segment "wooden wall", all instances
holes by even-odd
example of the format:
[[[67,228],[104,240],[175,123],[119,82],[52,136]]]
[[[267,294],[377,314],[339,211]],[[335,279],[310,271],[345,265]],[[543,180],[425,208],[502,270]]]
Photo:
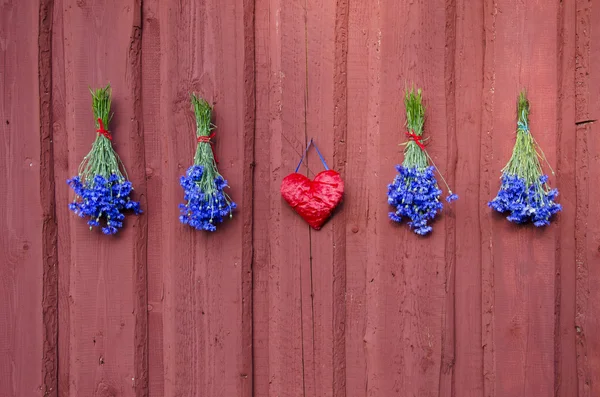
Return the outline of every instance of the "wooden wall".
[[[141,397],[239,396],[272,397],[414,397],[600,397],[600,154],[600,2],[587,0],[0,0],[0,231],[0,396]],[[89,88],[109,83],[113,84],[113,141],[126,166],[145,214],[129,218],[117,237],[103,237],[67,210],[73,195],[66,184],[95,138]],[[401,160],[404,137],[403,89],[413,82],[424,89],[430,154],[461,198],[438,217],[432,235],[423,239],[387,219],[386,187]],[[559,188],[563,211],[549,228],[519,227],[492,213],[485,204],[499,188],[500,170],[510,155],[514,140],[516,95],[526,86],[532,104],[531,127],[556,171],[550,182]],[[187,95],[194,90],[215,104],[219,168],[229,181],[239,211],[213,235],[194,231],[178,222],[179,177],[191,163],[194,147],[194,120]],[[346,183],[345,201],[335,216],[320,232],[313,231],[280,199],[280,180],[293,170],[309,138],[315,138],[330,166],[341,173]],[[313,177],[322,167],[312,151],[303,170]]]

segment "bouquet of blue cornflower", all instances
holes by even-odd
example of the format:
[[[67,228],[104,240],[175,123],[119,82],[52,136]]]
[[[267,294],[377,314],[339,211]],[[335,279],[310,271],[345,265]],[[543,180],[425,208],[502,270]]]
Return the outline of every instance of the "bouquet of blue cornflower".
[[[110,84],[105,87],[92,91],[92,107],[94,116],[97,121],[97,136],[90,151],[84,158],[78,169],[78,175],[68,180],[68,185],[75,191],[75,200],[69,204],[69,209],[81,217],[87,217],[90,230],[94,227],[101,227],[103,233],[108,235],[116,234],[123,224],[125,210],[130,210],[137,215],[142,213],[139,202],[132,201],[130,197],[133,187],[127,176],[124,166],[112,146],[112,134],[106,129],[112,117],[110,113],[111,99]]]
[[[489,207],[501,213],[511,212],[507,217],[509,221],[521,224],[531,222],[538,227],[549,225],[551,216],[562,209],[561,205],[555,202],[558,193],[558,189],[550,189],[548,183],[548,176],[543,174],[539,159],[542,158],[549,166],[552,174],[554,174],[542,150],[530,132],[528,122],[529,104],[524,91],[519,96],[517,109],[518,113],[517,136],[512,155],[506,166],[502,169],[501,186],[497,196],[488,203]]]
[[[398,174],[388,188],[388,203],[396,208],[396,212],[389,212],[389,218],[395,222],[401,222],[403,217],[411,219],[407,224],[417,235],[426,235],[432,231],[432,227],[428,224],[443,207],[440,197],[442,193],[438,186],[434,173],[437,168],[426,150],[423,142],[424,108],[422,104],[422,93],[420,89],[416,91],[412,89],[405,94],[406,117],[408,130],[406,134],[410,141],[405,142],[404,159],[402,165],[397,165]],[[441,173],[440,176],[448,189],[447,201],[451,202],[458,199],[458,195],[452,193]]]
[[[214,132],[211,132],[214,126],[211,122],[212,108],[206,101],[192,93],[191,99],[196,119],[196,132],[197,144],[194,159],[194,163],[180,179],[180,183],[184,190],[184,196],[185,204],[180,204],[180,221],[198,230],[215,231],[217,223],[221,223],[226,216],[232,217],[232,212],[237,206],[225,192],[223,188],[228,187],[227,182],[218,172],[213,147]]]

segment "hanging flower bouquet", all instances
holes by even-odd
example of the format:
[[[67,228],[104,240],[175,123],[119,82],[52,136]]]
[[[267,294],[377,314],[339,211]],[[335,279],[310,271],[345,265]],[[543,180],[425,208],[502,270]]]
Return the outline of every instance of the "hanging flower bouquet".
[[[398,174],[388,188],[388,203],[396,208],[395,212],[389,212],[390,219],[395,222],[401,222],[403,217],[411,219],[407,224],[417,235],[425,235],[431,232],[432,228],[427,222],[433,219],[443,206],[439,198],[442,193],[438,186],[434,173],[437,168],[425,148],[423,141],[424,109],[422,102],[421,89],[416,91],[412,89],[405,94],[406,113],[408,130],[406,134],[410,140],[405,142],[404,159],[402,165],[397,165]],[[441,173],[440,176],[448,189],[447,201],[451,202],[458,199],[458,195],[452,193]]]
[[[140,204],[130,199],[130,194],[133,189],[132,184],[128,179],[124,166],[112,146],[112,136],[106,128],[112,117],[110,113],[111,99],[110,85],[91,92],[94,117],[97,121],[97,136],[90,151],[84,158],[78,169],[78,175],[68,180],[68,185],[75,191],[75,200],[69,204],[69,209],[81,217],[89,217],[88,223],[90,230],[94,227],[101,227],[104,234],[116,234],[123,224],[125,210],[131,210],[137,215],[141,213]]]
[[[548,163],[542,150],[530,132],[528,123],[529,103],[523,91],[518,98],[518,117],[516,142],[510,159],[506,166],[502,169],[501,186],[497,196],[488,203],[489,207],[501,213],[511,212],[507,217],[510,222],[521,223],[533,222],[538,227],[549,225],[551,216],[562,209],[561,205],[555,202],[558,193],[558,189],[550,189],[548,183],[548,176],[543,174],[539,158],[541,158]],[[553,175],[553,170],[549,166]]]
[[[216,231],[216,223],[221,223],[226,216],[232,217],[232,212],[237,206],[225,192],[223,188],[228,187],[227,182],[220,174],[217,169],[212,140],[215,134],[211,132],[214,126],[211,124],[212,108],[206,101],[192,93],[191,99],[196,119],[196,132],[197,144],[194,159],[194,165],[190,166],[185,175],[180,178],[180,183],[184,190],[184,196],[185,204],[180,204],[180,221],[198,230]]]

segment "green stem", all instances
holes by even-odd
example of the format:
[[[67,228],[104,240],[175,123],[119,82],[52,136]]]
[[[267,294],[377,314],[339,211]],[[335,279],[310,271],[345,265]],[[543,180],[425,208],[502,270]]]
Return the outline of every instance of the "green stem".
[[[534,184],[540,195],[548,190],[547,186],[544,187],[538,182],[543,173],[540,161],[540,158],[546,159],[543,152],[533,137],[529,128],[529,117],[530,107],[529,102],[526,97],[526,92],[522,91],[519,96],[517,106],[518,121],[517,124],[516,140],[511,157],[507,164],[501,171],[504,173],[515,175],[525,180],[527,186]]]
[[[210,208],[214,207],[217,191],[215,183],[215,179],[222,176],[218,171],[212,148],[212,142],[208,141],[197,142],[194,158],[194,164],[203,166],[203,173],[201,179],[198,183],[199,188],[205,193]],[[191,95],[191,100],[196,119],[196,137],[209,137],[215,126],[211,122],[212,112],[212,108],[208,102],[194,94]],[[224,192],[222,192],[228,204],[232,203],[230,197]],[[215,212],[219,209],[214,208]]]
[[[408,131],[413,133],[418,136],[423,136],[424,114],[424,107],[422,104],[422,93],[421,89],[415,90],[411,89],[406,92],[405,97],[406,117],[407,121],[406,124]],[[425,169],[428,165],[427,157],[425,153],[414,140],[409,140],[406,144],[404,155],[403,167],[412,168]]]
[[[423,136],[424,116],[425,109],[422,103],[422,90],[412,88],[405,93],[406,118],[408,131],[418,136]],[[428,167],[430,162],[437,171],[447,188],[449,194],[453,194],[448,184],[443,176],[426,150],[421,148],[415,141],[411,139],[405,145],[403,166],[410,168],[415,168],[422,170]]]
[[[117,175],[120,180],[125,180],[127,176],[122,162],[114,150],[111,141],[105,136],[98,133],[89,153],[84,158],[79,167],[78,173],[82,180],[93,184],[93,179],[95,175],[99,175],[108,180],[112,174]],[[108,131],[112,115],[110,111],[111,103],[111,92],[110,83],[106,87],[90,90],[92,97],[92,107],[96,128],[99,129],[100,125],[98,119],[102,120],[103,126]],[[121,168],[125,174],[124,177]]]

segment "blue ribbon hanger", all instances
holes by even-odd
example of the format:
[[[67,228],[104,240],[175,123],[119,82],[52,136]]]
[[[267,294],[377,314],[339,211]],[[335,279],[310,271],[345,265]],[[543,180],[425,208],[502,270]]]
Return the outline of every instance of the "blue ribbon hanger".
[[[329,169],[325,161],[316,144],[314,143],[312,137],[302,157],[301,158],[299,163],[295,171],[297,173],[308,151],[311,146],[314,146],[323,165],[325,169],[326,170],[330,170]]]

